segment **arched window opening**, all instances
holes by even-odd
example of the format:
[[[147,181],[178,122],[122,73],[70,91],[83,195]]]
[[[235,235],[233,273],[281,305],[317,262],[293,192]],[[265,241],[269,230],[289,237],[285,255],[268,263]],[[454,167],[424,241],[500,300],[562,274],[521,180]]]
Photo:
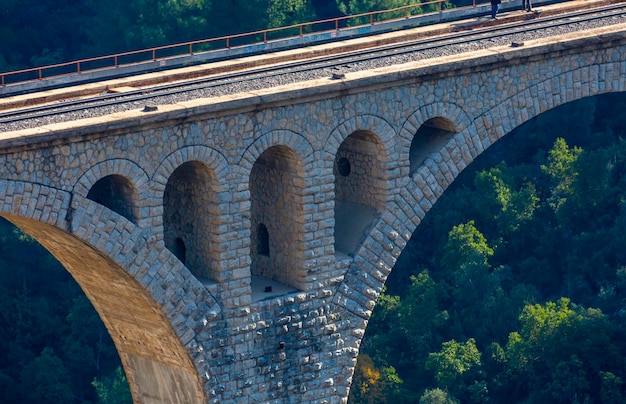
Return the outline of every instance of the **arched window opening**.
[[[291,149],[285,146],[274,146],[265,151],[256,161],[251,171],[249,182],[251,201],[251,228],[257,230],[251,232],[251,269],[253,298],[260,292],[270,290],[274,295],[280,290],[287,292],[305,288],[304,249],[304,228],[302,187],[304,183],[304,172],[298,155]]]
[[[163,199],[163,215],[164,237],[165,246],[187,266],[195,276],[201,279],[217,280],[218,276],[216,265],[217,259],[217,225],[216,221],[219,215],[215,192],[216,187],[216,180],[211,169],[199,161],[191,161],[183,164],[176,169],[169,178],[165,188]]]
[[[350,162],[348,159],[344,157],[340,157],[337,161],[337,170],[338,174],[346,178],[349,174],[350,176],[351,168]]]
[[[135,188],[131,182],[127,178],[120,175],[109,175],[99,180],[92,186],[87,195],[87,198],[108,208],[126,218],[136,224],[137,216],[137,193]]]
[[[454,124],[448,119],[440,117],[436,117],[428,120],[422,124],[416,133],[411,143],[409,154],[410,164],[410,176],[414,173],[429,155],[436,151],[441,149],[458,131]]]
[[[267,228],[264,224],[260,223],[258,227],[257,236],[257,254],[269,257],[270,253],[269,240],[269,236]]]
[[[386,196],[385,163],[385,155],[382,143],[376,135],[367,131],[356,131],[346,138],[340,147],[335,158],[334,170],[335,178],[335,252],[338,257],[350,256],[354,254],[362,242],[369,228],[384,206]]]

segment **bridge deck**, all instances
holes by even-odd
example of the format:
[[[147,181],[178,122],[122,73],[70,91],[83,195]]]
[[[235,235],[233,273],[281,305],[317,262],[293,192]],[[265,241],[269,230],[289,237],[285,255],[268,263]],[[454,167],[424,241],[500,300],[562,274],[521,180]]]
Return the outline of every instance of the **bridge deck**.
[[[95,83],[72,86],[22,95],[0,98],[0,111],[40,104],[51,103],[64,99],[75,98],[114,91],[122,92],[126,89],[134,89],[153,85],[185,80],[227,72],[247,69],[267,65],[283,63],[287,61],[303,59],[363,49],[380,45],[400,42],[418,38],[432,37],[449,33],[534,18],[539,15],[553,15],[571,11],[592,8],[619,2],[619,0],[574,0],[561,3],[537,6],[532,14],[521,11],[520,0],[514,0],[501,4],[498,21],[491,20],[486,7],[484,16],[480,17],[431,25],[360,38],[272,53],[217,62],[117,79],[102,81]]]

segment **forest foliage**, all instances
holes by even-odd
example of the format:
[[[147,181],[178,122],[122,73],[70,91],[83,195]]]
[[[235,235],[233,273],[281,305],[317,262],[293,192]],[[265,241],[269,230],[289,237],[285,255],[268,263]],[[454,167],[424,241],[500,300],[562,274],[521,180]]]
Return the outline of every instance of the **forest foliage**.
[[[364,338],[351,393],[351,403],[552,403],[621,403],[626,401],[626,233],[626,141],[626,96],[622,93],[583,99],[544,113],[500,140],[463,172],[425,217],[399,259],[374,310]]]

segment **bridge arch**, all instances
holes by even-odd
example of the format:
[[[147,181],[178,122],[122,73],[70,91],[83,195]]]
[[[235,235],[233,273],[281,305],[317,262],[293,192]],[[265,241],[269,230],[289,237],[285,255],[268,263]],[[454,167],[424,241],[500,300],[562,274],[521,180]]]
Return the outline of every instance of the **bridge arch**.
[[[614,91],[598,91],[602,86],[590,84],[579,87],[578,94],[570,91],[566,97],[561,91],[546,94],[545,98],[538,100],[532,97],[541,88],[559,88],[559,83],[577,74],[584,83],[592,82],[597,77],[592,69],[575,69],[539,82],[510,96],[501,103],[489,107],[473,118],[459,109],[461,119],[457,125],[458,132],[437,148],[415,169],[407,186],[394,195],[394,200],[389,209],[368,235],[337,291],[334,302],[348,312],[353,323],[363,322],[366,326],[378,296],[399,255],[425,215],[462,171],[499,139],[530,120],[549,110],[580,99]],[[415,113],[412,120],[418,124],[407,121],[401,130],[403,143],[407,151],[409,135],[415,134],[421,123],[428,121],[429,117],[417,119]],[[354,345],[361,342],[355,338]],[[520,108],[529,105],[533,108]]]
[[[194,277],[165,250],[155,254],[152,243],[136,225],[99,204],[84,197],[41,185],[16,181],[0,180],[0,188],[6,191],[6,198],[0,200],[0,215],[40,242],[70,273],[81,287],[101,317],[115,344],[123,364],[134,400],[140,402],[204,403],[206,399],[194,360],[191,355],[196,342],[183,336],[186,328],[180,320],[201,323],[201,313],[190,313],[179,300],[193,301],[202,294],[209,305],[212,300],[205,290],[190,283],[188,291],[174,290],[168,283],[169,277],[176,275],[193,282]],[[213,313],[219,317],[219,308],[213,303]],[[180,299],[170,299],[176,294]]]
[[[475,117],[465,113],[461,108],[455,107],[456,112],[448,116],[457,116],[456,125],[458,132],[434,149],[411,174],[411,181],[395,195],[393,202],[367,237],[349,269],[333,300],[339,306],[350,313],[353,322],[362,321],[366,325],[379,294],[400,253],[421,221],[443,193],[464,169],[499,139],[530,120],[549,110],[580,99],[614,91],[600,91],[600,86],[592,85],[582,78],[595,75],[590,69],[575,69],[536,83],[487,108]],[[442,112],[412,114],[400,131],[403,148],[408,152],[411,138],[422,124]],[[548,93],[540,100],[532,96],[543,89],[560,88],[559,84],[573,77],[578,76],[584,84],[577,86],[578,91],[571,91],[563,93]],[[361,341],[354,340],[357,346]]]
[[[595,33],[593,38],[511,49],[507,47],[435,65],[409,64],[329,82],[322,80],[298,84],[296,92],[278,88],[240,97],[185,103],[148,114],[136,111],[109,118],[114,122],[80,129],[81,137],[76,137],[76,128],[45,128],[48,133],[13,142],[11,133],[0,157],[4,177],[28,182],[28,186],[8,184],[8,202],[7,215],[21,216],[31,208],[33,221],[40,217],[102,251],[110,250],[99,231],[113,229],[123,234],[110,237],[133,241],[118,245],[117,261],[146,291],[171,324],[197,371],[206,395],[224,402],[254,395],[260,401],[287,399],[294,390],[302,393],[302,402],[342,402],[347,394],[359,345],[375,302],[397,258],[421,220],[460,173],[495,141],[538,114],[575,99],[625,88],[623,52],[626,37],[621,27],[619,32]],[[252,225],[250,178],[258,159],[271,160],[276,157],[297,180],[304,222],[303,280],[296,288],[307,291],[259,301],[250,298],[250,258],[253,247],[271,255],[272,228]],[[217,194],[222,220],[235,220],[220,224],[220,262],[228,273],[209,286],[200,282],[164,247],[162,203],[167,181],[178,167],[187,163],[200,166],[219,189]],[[150,225],[139,232],[131,222],[86,198],[88,192],[60,202],[41,198],[32,208],[19,201],[29,200],[40,184],[54,184],[48,192],[71,188],[87,162],[70,151],[100,149],[99,138],[114,146],[115,156],[151,156],[149,168],[162,162],[152,177],[145,197]],[[333,170],[351,173],[352,165],[336,164],[341,145],[358,150],[352,143],[365,142],[381,159],[385,191],[380,210],[349,259],[334,256],[335,208],[338,193]],[[411,167],[411,145],[424,123],[453,133]],[[170,149],[191,143],[205,145],[184,147],[170,155]],[[69,208],[50,208],[47,203],[62,203]],[[180,291],[169,288],[168,279],[178,284]],[[202,307],[204,317],[196,318],[196,308]],[[258,235],[259,243],[251,243],[252,233]],[[282,128],[263,134],[264,128]],[[220,299],[221,312],[213,297]]]
[[[78,179],[73,191],[77,194],[92,200],[103,205],[142,227],[146,224],[144,216],[141,212],[146,202],[140,199],[138,195],[145,195],[148,185],[148,177],[145,171],[134,162],[124,159],[113,159],[98,163],[91,167]]]
[[[226,159],[218,152],[205,146],[190,146],[178,150],[168,156],[156,171],[153,181],[156,208],[162,211],[159,225],[154,233],[162,240],[166,248],[174,254],[182,263],[188,267],[197,278],[205,282],[224,280],[220,246],[222,237],[220,230],[223,210],[220,201],[227,190],[225,180],[222,176],[227,167]]]
[[[431,166],[423,164],[418,171],[419,182],[412,182],[407,191],[392,210],[401,210],[406,205],[407,218],[415,216],[414,227],[407,221],[390,219],[389,225],[378,226],[370,235],[363,249],[355,260],[356,265],[351,266],[344,282],[341,286],[335,302],[351,310],[353,321],[362,320],[366,323],[373,310],[373,297],[377,296],[376,291],[380,291],[391,271],[384,269],[386,265],[393,266],[397,257],[391,244],[385,249],[385,243],[400,235],[407,241],[426,214],[431,205],[420,205],[420,200],[424,200],[423,188],[430,189],[427,193],[437,201],[452,182],[446,182],[438,193],[437,186],[428,185],[441,181],[434,178],[444,172],[450,172],[445,162],[431,158]],[[613,92],[590,92],[581,91],[582,97],[573,99],[554,94],[541,101],[551,107],[535,108],[523,114],[519,114],[519,105],[529,102],[527,91],[521,91],[508,99],[504,104],[492,107],[474,120],[443,149],[456,149],[455,153],[465,156],[462,162],[457,168],[458,171],[453,180],[457,178],[461,170],[471,164],[498,140],[508,135],[514,130],[545,113],[553,109],[591,97],[600,96]],[[382,260],[376,265],[368,258],[373,251]],[[354,305],[343,303],[341,299],[351,300]],[[401,241],[398,245],[400,250],[404,248]],[[382,241],[382,249],[376,241]],[[626,90],[619,91],[626,96]],[[565,77],[572,73],[564,73]],[[516,122],[513,127],[510,122]],[[534,86],[529,89],[532,93]]]
[[[456,134],[464,130],[471,122],[470,118],[462,108],[452,103],[439,102],[423,106],[408,117],[399,132],[400,155],[399,160],[408,164],[408,175],[412,176],[423,162],[434,153],[446,153],[443,146]]]
[[[327,156],[324,160],[326,166],[332,165],[334,180],[334,214],[335,220],[334,237],[335,255],[341,259],[346,256],[354,256],[358,249],[367,230],[386,208],[386,204],[390,197],[391,181],[398,175],[397,162],[393,161],[395,154],[395,132],[392,126],[381,118],[370,115],[363,115],[345,121],[332,132],[327,140],[324,151]]]
[[[316,161],[313,148],[309,141],[302,135],[292,131],[283,129],[278,129],[269,132],[262,135],[247,147],[240,159],[240,165],[244,171],[243,174],[246,178],[249,177],[253,165],[263,152],[273,146],[286,146],[297,153],[304,169],[305,169]]]
[[[247,182],[250,198],[250,228],[251,286],[254,291],[260,289],[262,283],[269,279],[299,290],[307,290],[308,286],[305,261],[305,218],[304,197],[311,186],[311,178],[307,179],[305,166],[314,162],[313,150],[309,142],[303,137],[293,132],[285,130],[276,130],[263,135],[248,148],[242,159],[242,169],[247,172]]]

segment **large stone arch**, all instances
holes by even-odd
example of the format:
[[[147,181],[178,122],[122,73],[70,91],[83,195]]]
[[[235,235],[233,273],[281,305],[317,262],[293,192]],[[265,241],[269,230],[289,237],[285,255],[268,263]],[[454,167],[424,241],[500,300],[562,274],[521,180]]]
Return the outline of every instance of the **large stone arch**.
[[[219,308],[201,285],[197,284],[192,275],[165,250],[155,251],[154,240],[144,238],[144,232],[131,222],[119,216],[103,206],[81,196],[73,195],[65,191],[30,183],[2,180],[0,184],[4,197],[0,202],[0,215],[39,241],[71,274],[81,287],[98,312],[113,339],[122,360],[135,402],[174,403],[205,403],[206,399],[201,380],[198,375],[208,371],[195,356],[195,349],[200,343],[187,330],[202,325],[207,313],[189,309],[188,304],[202,298],[215,318],[220,316]],[[178,288],[179,284],[186,284],[187,288]]]

